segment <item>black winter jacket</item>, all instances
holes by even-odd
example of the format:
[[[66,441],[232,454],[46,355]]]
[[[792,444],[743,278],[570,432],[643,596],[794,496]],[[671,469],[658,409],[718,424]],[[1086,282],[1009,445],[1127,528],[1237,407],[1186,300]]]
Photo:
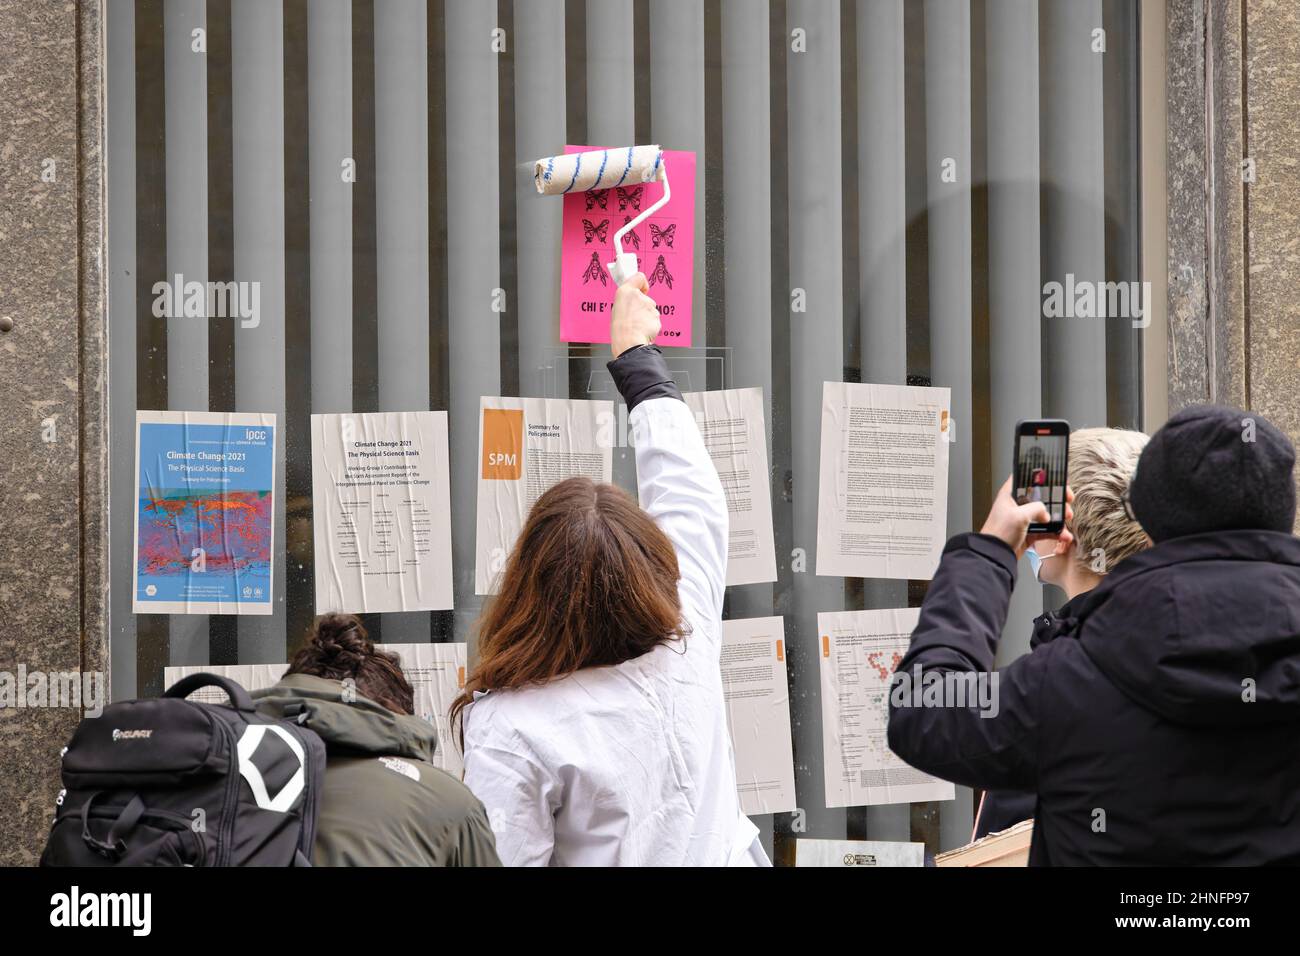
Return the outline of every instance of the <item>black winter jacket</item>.
[[[981,716],[978,707],[907,707],[892,702],[888,735],[891,749],[916,768],[967,786],[1027,790],[1039,794],[1030,865],[1151,865],[1300,863],[1300,539],[1275,531],[1231,531],[1167,540],[1122,562],[1097,588],[1073,602],[1073,639],[1053,639],[998,672],[997,716]],[[900,671],[991,672],[1015,577],[1015,555],[1003,542],[988,536],[969,533],[948,542]]]
[[[1036,794],[1026,791],[998,790],[987,790],[981,799],[976,817],[972,840],[978,840],[992,833],[1008,829],[1034,816],[1036,804]],[[1029,646],[1031,651],[1043,643],[1061,636],[1072,636],[1078,622],[1074,615],[1075,602],[1081,602],[1083,595],[1079,595],[1072,601],[1068,601],[1056,611],[1048,611],[1034,619]]]

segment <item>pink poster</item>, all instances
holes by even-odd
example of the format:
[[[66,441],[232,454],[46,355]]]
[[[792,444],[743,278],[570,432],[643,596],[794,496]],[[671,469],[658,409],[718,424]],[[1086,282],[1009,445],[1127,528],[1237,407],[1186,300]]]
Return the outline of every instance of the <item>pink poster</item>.
[[[606,264],[614,260],[613,240],[615,233],[663,195],[662,181],[618,186],[612,189],[569,194],[564,197],[561,273],[560,332],[562,342],[607,343],[609,339],[609,312],[616,287]],[[687,347],[691,345],[696,160],[694,152],[664,150],[664,159],[672,195],[667,205],[623,237],[624,253],[635,253],[649,284],[648,294],[656,301],[661,315],[661,330],[656,345]],[[604,147],[566,146],[566,153],[593,151]]]

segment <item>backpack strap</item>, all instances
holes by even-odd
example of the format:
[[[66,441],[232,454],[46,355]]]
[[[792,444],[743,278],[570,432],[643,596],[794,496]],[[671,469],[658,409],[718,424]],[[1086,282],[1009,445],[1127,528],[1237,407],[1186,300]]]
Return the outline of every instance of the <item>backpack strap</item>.
[[[211,686],[219,687],[227,694],[233,707],[240,711],[254,711],[254,705],[252,699],[241,685],[226,677],[204,672],[187,676],[178,681],[165,691],[163,696],[169,698],[184,698],[200,688]]]
[[[95,800],[103,792],[97,792],[89,797],[83,805],[81,814],[83,826],[82,839],[91,850],[115,863],[126,851],[125,836],[133,830],[143,814],[146,805],[137,793],[124,808],[111,825],[106,840],[102,841],[95,838],[90,830],[89,815],[91,807]]]

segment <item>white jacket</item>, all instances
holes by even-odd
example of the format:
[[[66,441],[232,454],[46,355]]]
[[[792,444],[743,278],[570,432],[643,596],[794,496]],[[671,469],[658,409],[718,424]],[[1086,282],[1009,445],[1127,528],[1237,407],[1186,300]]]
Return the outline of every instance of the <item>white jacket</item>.
[[[502,862],[507,865],[767,865],[754,825],[740,810],[720,672],[721,615],[725,583],[728,530],[727,508],[719,479],[688,406],[674,398],[655,398],[636,406],[629,417],[634,439],[640,503],[673,542],[678,558],[680,604],[691,635],[619,665],[588,668],[540,686],[488,692],[465,711],[465,782],[486,807]]]

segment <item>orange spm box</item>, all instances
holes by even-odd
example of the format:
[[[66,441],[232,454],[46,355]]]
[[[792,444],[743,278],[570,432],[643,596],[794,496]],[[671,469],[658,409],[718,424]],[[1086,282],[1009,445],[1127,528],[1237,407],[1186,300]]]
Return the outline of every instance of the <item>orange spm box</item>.
[[[523,439],[523,409],[482,409],[482,478],[486,480],[520,480],[522,473]]]

